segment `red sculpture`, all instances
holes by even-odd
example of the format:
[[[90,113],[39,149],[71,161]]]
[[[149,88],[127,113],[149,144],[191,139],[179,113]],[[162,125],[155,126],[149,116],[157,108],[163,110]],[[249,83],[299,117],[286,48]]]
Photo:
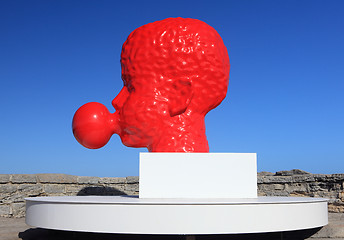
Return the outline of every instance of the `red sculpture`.
[[[206,138],[204,118],[209,111],[219,105],[225,97],[227,92],[230,65],[227,50],[220,36],[212,27],[197,19],[169,18],[164,20],[151,23],[138,28],[131,33],[123,45],[121,56],[122,76],[124,87],[112,102],[112,104],[116,110],[112,115],[103,104],[93,102],[85,104],[77,110],[73,119],[73,132],[79,143],[88,148],[99,148],[105,145],[114,133],[119,134],[124,145],[131,147],[147,147],[150,152],[209,152],[208,142]]]

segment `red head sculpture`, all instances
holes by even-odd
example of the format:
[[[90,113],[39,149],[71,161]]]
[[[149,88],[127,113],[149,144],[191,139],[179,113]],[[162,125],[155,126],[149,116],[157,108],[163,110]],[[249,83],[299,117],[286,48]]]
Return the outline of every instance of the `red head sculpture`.
[[[151,23],[138,28],[131,33],[123,45],[121,56],[122,76],[124,87],[111,103],[117,111],[111,115],[104,105],[95,102],[86,104],[77,111],[73,119],[73,132],[77,140],[87,148],[98,148],[104,146],[115,132],[119,135],[124,145],[131,147],[147,147],[150,152],[208,152],[209,148],[205,133],[204,117],[209,111],[219,105],[225,97],[227,92],[230,66],[227,50],[219,34],[211,27],[202,21],[194,19],[170,18],[164,20]]]

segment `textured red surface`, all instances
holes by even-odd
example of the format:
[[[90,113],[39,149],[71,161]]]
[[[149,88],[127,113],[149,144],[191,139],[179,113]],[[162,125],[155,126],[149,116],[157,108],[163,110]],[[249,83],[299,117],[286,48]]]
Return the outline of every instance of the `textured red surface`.
[[[116,110],[115,114],[110,114],[102,104],[90,103],[83,106],[76,112],[73,121],[73,131],[76,138],[83,146],[90,148],[98,148],[106,144],[113,132],[119,134],[124,145],[131,147],[147,147],[149,151],[158,152],[208,152],[209,148],[205,133],[204,117],[212,109],[219,105],[225,97],[227,92],[230,65],[227,50],[219,34],[211,27],[202,21],[194,19],[170,18],[164,20],[151,23],[138,28],[131,33],[123,45],[121,57],[123,88],[112,103]]]

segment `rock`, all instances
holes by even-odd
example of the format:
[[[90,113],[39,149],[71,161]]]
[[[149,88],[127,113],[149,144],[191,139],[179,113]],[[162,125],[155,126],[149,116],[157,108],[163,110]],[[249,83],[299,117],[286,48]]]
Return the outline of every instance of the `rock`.
[[[14,183],[35,183],[37,182],[36,175],[30,174],[13,174],[11,177],[11,182]]]
[[[285,186],[282,184],[273,184],[274,190],[284,190]]]
[[[18,186],[18,192],[22,193],[25,196],[36,196],[40,195],[43,191],[43,188],[41,184],[22,184]]]
[[[38,181],[41,183],[67,183],[77,183],[77,176],[70,175],[64,174],[37,174]]]
[[[122,184],[126,183],[126,178],[124,177],[104,177],[99,179],[99,183],[104,184]]]
[[[12,195],[8,195],[1,201],[4,203],[9,203],[24,202],[24,198],[27,197],[20,193],[16,193]]]
[[[298,194],[303,194],[303,195],[307,193],[310,193],[310,189],[308,184],[304,183],[292,183],[287,185],[286,189],[289,193]]]
[[[134,192],[138,192],[139,190],[139,185],[137,184],[127,184],[126,186],[125,184],[124,190],[126,194],[130,195]]]
[[[258,171],[257,176],[273,176],[274,174],[275,173],[264,171],[260,172],[259,173]]]
[[[7,184],[5,185],[0,185],[0,193],[3,194],[10,193],[8,194],[13,193],[17,191],[17,185]]]
[[[118,190],[119,191],[123,192],[124,193],[125,188],[126,184],[109,184],[105,186],[109,187],[114,188]]]
[[[286,171],[280,171],[275,173],[276,176],[287,176],[300,175],[309,174],[311,173],[302,170],[296,169],[292,169],[294,170]]]
[[[5,217],[7,217],[11,215],[11,210],[10,205],[0,205],[0,216]]]
[[[340,205],[336,204],[332,204],[330,202],[328,206],[329,212],[336,213],[344,213],[344,204]]]
[[[315,180],[313,175],[311,174],[307,175],[309,174],[306,174],[302,175],[293,175],[292,178],[293,180],[291,181],[299,183],[302,182],[314,182]]]
[[[129,176],[127,177],[126,178],[126,182],[129,184],[139,183],[139,177],[137,176]]]
[[[8,183],[10,180],[10,174],[0,174],[0,183]]]
[[[332,174],[331,176],[337,181],[343,181],[344,179],[344,174]]]
[[[24,217],[25,215],[25,203],[13,203],[12,206],[12,212],[13,216],[17,218]]]
[[[77,182],[80,184],[98,184],[99,182],[99,177],[92,177],[84,176],[80,176],[77,178]]]
[[[73,195],[75,195],[83,189],[85,187],[82,185],[66,185],[66,192],[69,193],[73,193]]]
[[[258,179],[258,183],[264,183],[262,184],[269,183],[267,184],[276,183],[291,183],[293,181],[292,176],[262,176],[264,177],[259,177]]]
[[[64,185],[56,184],[47,184],[45,185],[44,186],[44,192],[48,194],[58,194],[65,193],[65,187]]]

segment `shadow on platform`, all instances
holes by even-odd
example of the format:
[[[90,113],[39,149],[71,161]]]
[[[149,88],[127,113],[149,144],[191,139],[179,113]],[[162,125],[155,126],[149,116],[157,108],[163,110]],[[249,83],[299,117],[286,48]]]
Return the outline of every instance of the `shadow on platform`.
[[[322,228],[316,228],[304,230],[290,231],[284,232],[266,233],[244,234],[233,234],[227,235],[223,234],[217,235],[198,235],[194,236],[178,235],[150,235],[128,234],[119,234],[101,233],[79,232],[68,231],[54,230],[43,229],[37,228],[32,228],[18,234],[19,239],[26,240],[97,240],[300,240],[308,238],[320,230]]]
[[[125,193],[124,192],[112,187],[102,187],[96,186],[94,187],[86,187],[80,190],[77,194],[77,196],[90,196],[94,195],[99,196],[111,196],[128,195]]]

